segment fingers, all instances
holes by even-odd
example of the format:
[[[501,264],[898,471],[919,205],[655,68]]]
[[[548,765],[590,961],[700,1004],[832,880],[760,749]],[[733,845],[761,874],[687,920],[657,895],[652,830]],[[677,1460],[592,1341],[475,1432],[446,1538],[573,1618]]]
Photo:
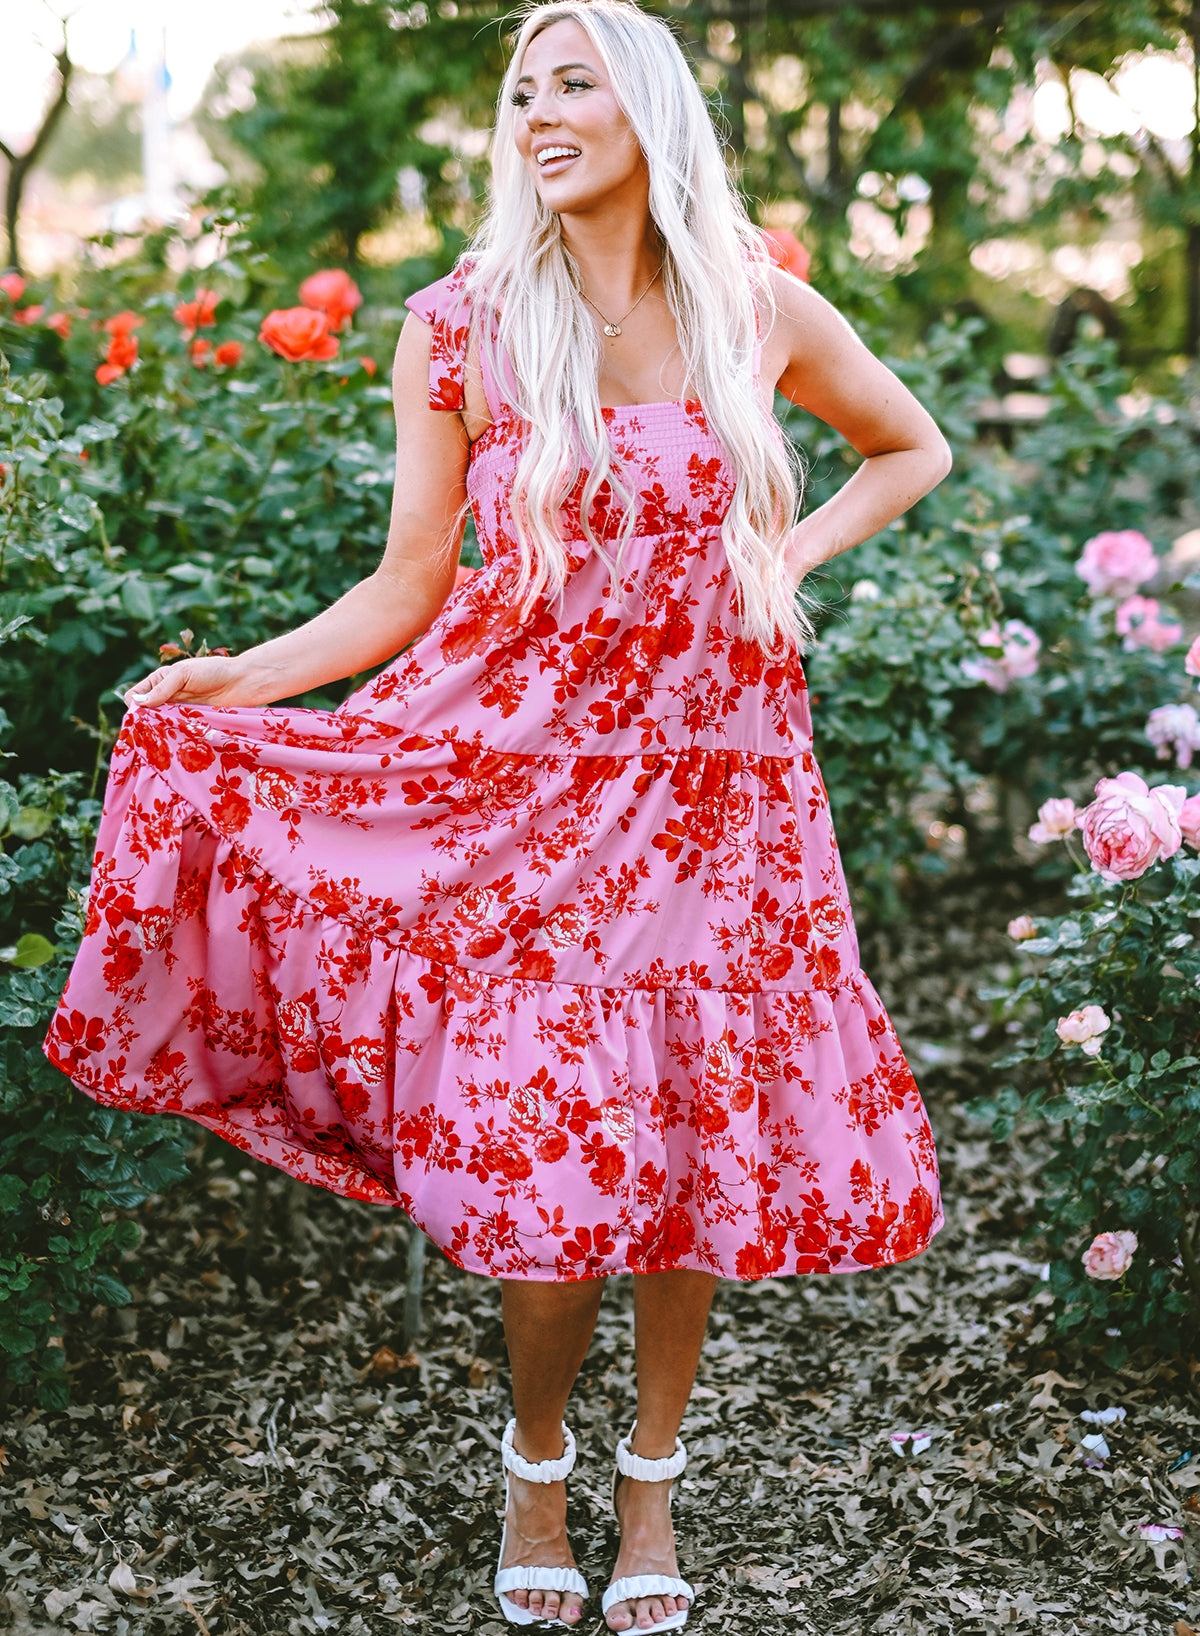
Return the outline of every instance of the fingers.
[[[159,668],[126,691],[123,696],[126,705],[130,708],[163,704],[174,698],[186,688],[189,678],[188,666],[185,663]]]

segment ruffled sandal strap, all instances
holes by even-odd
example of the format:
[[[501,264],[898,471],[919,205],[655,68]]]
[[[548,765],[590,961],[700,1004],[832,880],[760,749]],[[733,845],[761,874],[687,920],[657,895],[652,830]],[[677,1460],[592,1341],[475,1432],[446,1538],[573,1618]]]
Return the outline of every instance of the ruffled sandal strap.
[[[588,1595],[587,1582],[577,1569],[561,1567],[515,1566],[497,1570],[494,1580],[494,1591],[497,1596],[516,1590],[571,1593],[586,1599]]]
[[[502,1438],[501,1450],[504,1469],[511,1472],[524,1481],[543,1484],[564,1480],[574,1467],[576,1456],[576,1445],[572,1433],[564,1423],[562,1429],[565,1447],[563,1455],[556,1460],[533,1462],[526,1460],[516,1452],[513,1444],[516,1422],[515,1418],[509,1420]]]
[[[636,1421],[629,1434],[617,1442],[616,1463],[619,1474],[643,1482],[658,1482],[676,1479],[684,1470],[687,1463],[687,1451],[681,1440],[677,1436],[673,1455],[656,1460],[649,1460],[633,1454],[629,1443],[636,1428]]]
[[[616,1603],[666,1596],[686,1599],[690,1605],[696,1599],[691,1585],[680,1578],[655,1574],[622,1577],[614,1582],[602,1594],[602,1611],[606,1614]]]

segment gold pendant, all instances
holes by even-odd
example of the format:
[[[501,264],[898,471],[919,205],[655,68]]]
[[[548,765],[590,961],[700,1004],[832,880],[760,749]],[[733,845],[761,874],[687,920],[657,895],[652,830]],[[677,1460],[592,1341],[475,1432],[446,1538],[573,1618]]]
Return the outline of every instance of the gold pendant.
[[[604,327],[604,335],[611,337],[619,337],[622,333],[620,326],[612,323],[606,323]]]

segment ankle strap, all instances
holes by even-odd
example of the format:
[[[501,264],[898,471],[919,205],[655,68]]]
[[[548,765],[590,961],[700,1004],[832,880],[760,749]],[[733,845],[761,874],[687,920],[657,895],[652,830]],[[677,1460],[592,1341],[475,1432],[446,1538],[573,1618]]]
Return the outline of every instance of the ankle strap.
[[[503,1467],[525,1481],[544,1484],[563,1480],[573,1469],[576,1457],[576,1445],[571,1431],[563,1423],[564,1453],[559,1459],[536,1462],[527,1461],[515,1451],[513,1444],[516,1422],[515,1418],[509,1421],[503,1435],[501,1448]]]
[[[636,1429],[636,1420],[630,1433],[618,1442],[616,1454],[616,1464],[620,1474],[644,1482],[656,1482],[674,1479],[682,1473],[687,1464],[687,1452],[681,1440],[677,1436],[673,1455],[656,1460],[648,1460],[633,1454],[629,1443]]]

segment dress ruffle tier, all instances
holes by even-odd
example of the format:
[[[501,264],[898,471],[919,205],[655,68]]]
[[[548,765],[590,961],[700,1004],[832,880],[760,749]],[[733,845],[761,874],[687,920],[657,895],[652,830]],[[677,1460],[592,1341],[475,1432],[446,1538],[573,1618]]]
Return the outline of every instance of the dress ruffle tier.
[[[403,1207],[455,1263],[478,1273],[564,1281],[618,1271],[691,1267],[739,1278],[874,1267],[918,1254],[941,1225],[936,1158],[925,1111],[883,1006],[862,970],[823,786],[814,757],[800,663],[772,663],[735,634],[732,582],[718,540],[730,473],[696,403],[607,412],[616,458],[638,488],[638,528],[620,598],[610,599],[605,566],[578,545],[562,605],[515,617],[506,500],[521,427],[487,378],[496,424],[473,449],[468,486],[486,562],[409,651],[334,712],[160,707],[127,715],[113,758],[81,951],[47,1041],[47,1055],[88,1094],[114,1107],[185,1114],[257,1158],[339,1193]],[[412,299],[435,326],[430,401],[450,408],[466,342],[455,277]]]

